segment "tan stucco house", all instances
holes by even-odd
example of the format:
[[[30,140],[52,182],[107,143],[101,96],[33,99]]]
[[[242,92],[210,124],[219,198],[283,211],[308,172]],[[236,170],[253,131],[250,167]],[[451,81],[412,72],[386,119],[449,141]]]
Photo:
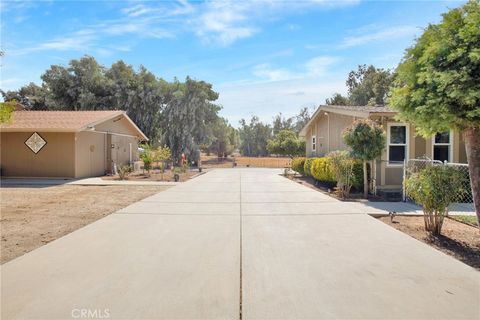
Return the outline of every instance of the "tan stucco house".
[[[130,163],[138,159],[138,142],[148,140],[144,134],[124,112],[115,111],[14,111],[10,123],[0,124],[1,145],[0,143],[1,159],[0,165],[2,175],[10,177],[50,177],[75,178],[97,176],[112,172],[114,167]]]
[[[415,134],[415,128],[407,123],[400,123],[394,119],[396,112],[384,106],[342,106],[322,105],[316,110],[311,119],[301,131],[299,135],[306,139],[306,157],[322,157],[331,151],[348,149],[342,138],[342,131],[357,119],[368,118],[382,125],[387,134],[386,146],[381,158],[373,163],[373,179],[377,188],[401,188],[403,176],[403,165],[404,159],[428,158],[436,160],[460,163],[467,163],[465,145],[462,135],[455,131],[439,133],[433,137],[426,139]]]

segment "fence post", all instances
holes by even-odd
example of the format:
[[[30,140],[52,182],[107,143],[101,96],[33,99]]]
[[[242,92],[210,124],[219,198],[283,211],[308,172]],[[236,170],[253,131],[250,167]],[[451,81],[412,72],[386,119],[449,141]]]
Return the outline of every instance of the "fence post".
[[[406,173],[407,159],[404,159],[403,170],[402,190],[402,196],[403,202],[406,202],[406,190],[405,185]]]

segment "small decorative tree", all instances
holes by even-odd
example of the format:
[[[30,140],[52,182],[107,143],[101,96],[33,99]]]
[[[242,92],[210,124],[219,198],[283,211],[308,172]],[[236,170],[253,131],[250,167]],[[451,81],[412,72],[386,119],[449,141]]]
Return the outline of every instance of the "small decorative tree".
[[[140,154],[140,159],[142,160],[143,164],[143,169],[147,171],[148,175],[150,174],[150,170],[152,169],[152,164],[154,161],[154,152],[148,144],[145,144],[141,146],[143,149],[143,150]]]
[[[382,127],[377,124],[373,121],[368,119],[362,119],[356,121],[350,126],[345,129],[343,133],[343,138],[345,142],[352,150],[352,156],[363,161],[364,192],[364,197],[367,198],[368,196],[369,187],[367,173],[367,162],[375,160],[376,158],[380,156],[385,147],[386,138],[385,132]]]
[[[339,197],[344,198],[349,198],[350,190],[353,184],[354,176],[354,172],[353,170],[355,162],[355,159],[351,158],[347,151],[335,151],[328,154],[327,156],[329,160],[331,168],[337,182],[337,186],[336,191]]]
[[[423,206],[425,230],[435,235],[440,235],[444,218],[448,212],[448,206],[455,201],[457,197],[463,197],[459,193],[465,180],[465,176],[453,167],[440,165],[432,166],[427,167],[419,172],[413,174],[405,180],[405,186],[407,195],[417,203]]]
[[[159,146],[155,151],[155,157],[154,155],[155,160],[158,164],[159,161],[160,165],[161,179],[163,181],[166,164],[167,161],[171,159],[171,155],[172,155],[170,148],[166,146]]]

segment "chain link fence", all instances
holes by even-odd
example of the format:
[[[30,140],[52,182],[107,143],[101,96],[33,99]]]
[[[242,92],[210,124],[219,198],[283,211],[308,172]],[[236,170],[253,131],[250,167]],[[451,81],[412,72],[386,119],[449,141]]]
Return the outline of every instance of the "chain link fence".
[[[454,197],[455,201],[450,205],[449,210],[452,211],[474,211],[473,196],[470,181],[468,166],[467,164],[459,163],[442,162],[437,160],[433,160],[427,158],[423,159],[412,159],[404,161],[404,166],[403,181],[413,174],[419,172],[429,166],[449,166],[458,171],[462,178],[462,182]],[[405,192],[405,188],[403,188],[403,201],[412,201]]]

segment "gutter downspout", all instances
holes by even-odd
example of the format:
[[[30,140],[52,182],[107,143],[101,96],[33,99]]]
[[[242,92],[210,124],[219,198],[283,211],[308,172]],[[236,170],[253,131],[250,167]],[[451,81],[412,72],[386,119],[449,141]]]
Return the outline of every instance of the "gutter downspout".
[[[330,121],[329,114],[328,112],[324,112],[324,115],[327,116],[327,155],[330,151]]]

